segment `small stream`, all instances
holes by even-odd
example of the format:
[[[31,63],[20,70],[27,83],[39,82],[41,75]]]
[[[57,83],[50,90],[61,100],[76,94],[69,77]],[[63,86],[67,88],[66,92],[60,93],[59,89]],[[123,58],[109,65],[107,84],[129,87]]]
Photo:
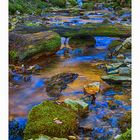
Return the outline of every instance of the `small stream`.
[[[32,79],[31,82],[21,82],[21,84],[13,86],[9,88],[10,93],[9,102],[10,106],[9,119],[11,120],[15,119],[16,121],[20,123],[21,127],[25,128],[24,127],[27,121],[27,117],[28,113],[32,107],[48,99],[52,99],[46,94],[45,87],[44,83],[45,79],[59,73],[66,72],[71,72],[78,73],[79,77],[72,83],[68,85],[68,88],[63,91],[60,100],[64,100],[64,99],[69,97],[75,99],[79,99],[83,94],[83,86],[92,82],[97,81],[103,82],[100,77],[106,74],[104,70],[92,66],[99,64],[104,64],[108,45],[117,38],[106,37],[102,37],[98,36],[95,37],[96,41],[96,45],[92,47],[86,48],[88,49],[78,48],[70,51],[68,55],[65,55],[64,52],[65,48],[57,52],[56,56],[52,57],[49,63],[44,59],[37,63],[42,66],[43,70],[37,75],[32,75]],[[107,140],[116,136],[121,133],[118,126],[118,119],[123,115],[125,111],[131,110],[131,106],[128,103],[121,101],[116,100],[112,97],[115,95],[122,95],[125,89],[118,87],[117,90],[113,88],[109,90],[102,94],[98,94],[95,105],[90,104],[90,99],[85,100],[89,105],[89,113],[87,117],[80,120],[80,125],[79,134],[80,140],[82,140],[86,137],[90,137],[91,140]],[[113,101],[116,106],[115,108],[112,108],[108,105],[108,101]],[[105,120],[103,118],[110,115],[109,119]],[[84,131],[83,127],[91,130],[89,131]],[[17,137],[17,140],[22,140],[22,137]],[[10,140],[13,140],[12,136],[10,136]],[[19,84],[20,82],[19,78],[18,80]],[[64,40],[64,38],[61,39]],[[12,123],[11,126],[12,128]]]

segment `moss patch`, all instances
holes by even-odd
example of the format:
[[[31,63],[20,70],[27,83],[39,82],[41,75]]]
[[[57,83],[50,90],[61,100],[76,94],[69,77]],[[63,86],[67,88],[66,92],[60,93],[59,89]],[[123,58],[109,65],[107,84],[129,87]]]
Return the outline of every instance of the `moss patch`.
[[[71,133],[75,132],[77,129],[77,116],[75,112],[68,108],[62,106],[50,101],[46,101],[35,107],[33,107],[28,116],[28,122],[25,131],[24,140],[27,140],[31,138],[37,138],[40,134],[50,136],[61,138],[67,138],[67,136]],[[56,119],[56,118],[62,122],[62,124],[58,124],[53,121]]]
[[[131,140],[131,129],[128,129],[127,131],[120,136],[117,140]]]
[[[90,35],[88,36],[102,36],[119,37],[127,37],[131,36],[131,28],[130,26],[120,25],[102,24],[88,24],[84,25],[78,26],[67,27],[63,27],[63,26],[58,28],[58,27],[51,28],[53,30],[63,36],[68,37],[82,36],[82,35],[86,36]],[[45,27],[49,29],[50,29],[50,27]]]
[[[122,42],[118,40],[113,40],[111,44],[110,44],[108,48],[110,51],[113,50],[118,46],[122,44]]]
[[[53,54],[58,50],[61,45],[60,37],[57,33],[50,31],[46,31],[48,32],[41,32],[30,34],[21,34],[11,33],[9,37],[10,39],[10,49],[11,51],[15,50],[17,52],[16,56],[18,57],[18,60],[23,61],[28,59],[32,57],[40,56],[46,54],[44,55],[49,56]],[[13,52],[12,55],[13,57]]]

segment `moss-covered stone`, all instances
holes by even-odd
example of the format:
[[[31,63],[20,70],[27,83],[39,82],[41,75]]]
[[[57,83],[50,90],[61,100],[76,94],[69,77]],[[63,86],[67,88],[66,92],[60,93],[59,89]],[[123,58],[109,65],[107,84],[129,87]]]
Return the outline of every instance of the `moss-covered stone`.
[[[115,50],[115,46],[116,47],[122,44],[122,42],[118,40],[113,40],[111,44],[110,44],[108,48],[110,51]]]
[[[129,130],[131,127],[131,112],[127,112],[119,121],[118,124],[120,128],[122,133],[126,132],[128,128]]]
[[[50,31],[46,31],[48,32],[42,32],[30,34],[22,34],[10,33],[9,39],[10,41],[10,50],[13,50],[17,52],[16,55],[17,56],[19,60],[24,61],[22,60],[26,60],[32,57],[38,56],[38,57],[44,54],[47,56],[54,54],[59,48],[61,44],[60,43],[60,37],[57,33]]]
[[[79,26],[75,25],[76,26],[66,27],[62,26],[58,27],[46,27],[46,29],[50,30],[50,29],[56,32],[62,36],[68,37],[83,36],[81,35],[88,36],[103,36],[120,37],[129,37],[131,34],[131,27],[129,26],[121,25],[115,24],[117,25],[106,24],[102,24],[98,23],[100,24],[87,24]]]
[[[72,110],[61,105],[57,105],[57,104],[51,101],[46,101],[35,107],[33,107],[28,116],[28,122],[26,128],[24,132],[24,140],[27,140],[31,138],[37,138],[41,135],[45,135],[55,137],[62,138],[66,138],[72,133],[76,132],[77,130],[77,114]],[[60,120],[58,121],[62,123],[57,123],[56,120]]]
[[[131,140],[131,129],[129,129],[118,138],[116,139],[119,140]]]

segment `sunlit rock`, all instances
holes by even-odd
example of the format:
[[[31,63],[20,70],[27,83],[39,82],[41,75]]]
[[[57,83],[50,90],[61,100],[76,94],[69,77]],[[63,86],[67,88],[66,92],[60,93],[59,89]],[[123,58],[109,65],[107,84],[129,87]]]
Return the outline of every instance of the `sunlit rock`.
[[[84,87],[84,91],[87,95],[88,94],[92,95],[98,93],[100,90],[100,82],[95,82],[90,84],[89,84],[85,86]]]

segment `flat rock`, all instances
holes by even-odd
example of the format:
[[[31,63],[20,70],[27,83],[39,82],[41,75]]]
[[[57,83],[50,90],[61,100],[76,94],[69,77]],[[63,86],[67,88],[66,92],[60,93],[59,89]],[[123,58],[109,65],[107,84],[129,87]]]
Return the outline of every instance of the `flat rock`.
[[[108,75],[106,76],[102,76],[101,78],[106,81],[111,82],[119,83],[126,82],[130,82],[131,80],[131,78],[127,76],[123,76],[113,75]]]
[[[68,84],[74,81],[78,76],[78,74],[74,73],[62,73],[58,74],[52,77],[47,80],[46,81],[46,91],[49,96],[54,97],[59,97],[61,95],[61,91],[67,88],[67,84]]]

